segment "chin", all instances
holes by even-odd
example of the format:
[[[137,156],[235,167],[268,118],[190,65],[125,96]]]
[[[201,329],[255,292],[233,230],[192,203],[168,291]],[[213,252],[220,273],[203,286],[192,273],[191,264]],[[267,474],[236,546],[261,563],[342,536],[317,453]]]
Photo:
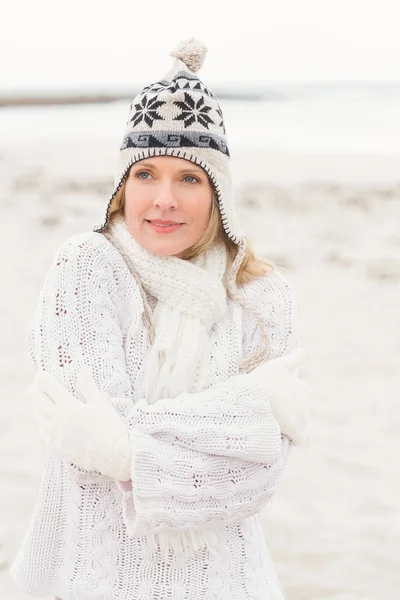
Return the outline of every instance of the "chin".
[[[186,246],[170,244],[160,243],[158,244],[150,244],[145,248],[152,253],[161,256],[174,256],[183,252],[187,248]]]

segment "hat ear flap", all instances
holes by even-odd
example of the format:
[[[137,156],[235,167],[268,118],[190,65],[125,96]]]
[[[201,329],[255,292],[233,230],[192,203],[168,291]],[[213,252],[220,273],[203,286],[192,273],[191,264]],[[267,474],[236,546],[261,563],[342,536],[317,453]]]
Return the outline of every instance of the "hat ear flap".
[[[109,210],[109,220],[111,219],[113,214],[123,212],[124,207],[125,203],[125,185],[126,177],[118,191],[112,200]]]

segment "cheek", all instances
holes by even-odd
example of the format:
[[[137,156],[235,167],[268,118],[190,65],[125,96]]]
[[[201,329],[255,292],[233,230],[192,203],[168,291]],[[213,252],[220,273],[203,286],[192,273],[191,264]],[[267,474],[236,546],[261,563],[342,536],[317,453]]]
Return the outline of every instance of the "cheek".
[[[210,194],[205,194],[195,199],[196,200],[191,204],[190,209],[191,215],[194,221],[196,221],[199,225],[203,226],[207,226],[210,216],[212,198]]]
[[[125,190],[125,210],[129,215],[138,217],[148,210],[151,204],[151,200],[143,189],[139,190],[136,185],[135,187],[134,182],[126,185]]]

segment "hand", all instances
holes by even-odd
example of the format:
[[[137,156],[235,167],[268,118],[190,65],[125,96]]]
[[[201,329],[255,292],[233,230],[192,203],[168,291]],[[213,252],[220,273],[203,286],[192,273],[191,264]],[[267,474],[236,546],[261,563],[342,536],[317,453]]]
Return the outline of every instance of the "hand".
[[[295,444],[302,446],[307,444],[306,430],[309,421],[310,401],[310,386],[305,382],[297,378],[300,363],[304,358],[304,350],[298,347],[288,354],[275,359],[268,360],[250,372],[249,376],[262,386],[267,395],[272,411],[280,426],[282,433],[288,436]]]
[[[59,453],[62,458],[90,471],[97,471],[116,480],[125,481],[130,480],[131,445],[128,431],[122,419],[105,396],[101,393],[94,382],[90,368],[86,365],[78,372],[77,385],[87,403],[82,402],[76,398],[51,374],[45,371],[40,371],[35,375],[33,384],[28,388],[28,394],[33,402],[34,412],[39,428],[39,434],[47,449]]]

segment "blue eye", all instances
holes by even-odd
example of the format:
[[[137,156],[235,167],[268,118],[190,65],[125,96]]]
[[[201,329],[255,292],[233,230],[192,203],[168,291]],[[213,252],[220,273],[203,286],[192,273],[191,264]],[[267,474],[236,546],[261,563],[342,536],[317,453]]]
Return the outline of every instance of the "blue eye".
[[[150,175],[148,172],[144,171],[141,171],[137,173],[137,177],[141,179],[147,179],[151,176]],[[145,175],[145,177],[142,177],[142,175]],[[148,175],[149,177],[147,177]]]
[[[195,177],[191,175],[186,175],[184,179],[187,181],[188,178],[192,180],[193,181],[189,181],[189,183],[198,182],[198,179]]]

